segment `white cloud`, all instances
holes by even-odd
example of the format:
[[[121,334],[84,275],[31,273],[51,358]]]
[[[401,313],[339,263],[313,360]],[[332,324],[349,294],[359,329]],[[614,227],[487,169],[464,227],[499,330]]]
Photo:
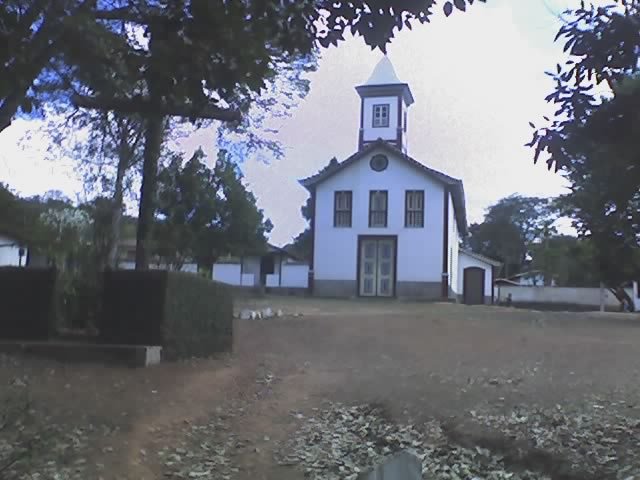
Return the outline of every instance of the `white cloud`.
[[[82,183],[74,170],[73,162],[63,157],[52,157],[49,161],[44,159],[47,155],[48,141],[38,130],[42,122],[36,120],[30,121],[20,119],[13,122],[11,126],[0,134],[0,182],[6,183],[22,195],[32,195],[41,194],[49,190],[60,190],[72,199],[81,191]]]

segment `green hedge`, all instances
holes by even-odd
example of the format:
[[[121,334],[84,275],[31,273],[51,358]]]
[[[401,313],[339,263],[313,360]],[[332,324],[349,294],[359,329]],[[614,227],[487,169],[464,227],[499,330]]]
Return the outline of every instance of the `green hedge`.
[[[0,306],[2,313],[0,320],[0,339],[21,340],[44,340],[54,335],[56,311],[55,307],[57,274],[55,269],[36,269],[17,267],[0,267]]]
[[[113,271],[105,273],[104,280],[103,306],[99,324],[100,340],[106,343],[156,345],[163,345],[163,358],[170,359],[207,356],[215,352],[230,351],[232,346],[232,327],[233,315],[232,292],[228,286],[206,279],[194,274],[153,270],[149,271]]]

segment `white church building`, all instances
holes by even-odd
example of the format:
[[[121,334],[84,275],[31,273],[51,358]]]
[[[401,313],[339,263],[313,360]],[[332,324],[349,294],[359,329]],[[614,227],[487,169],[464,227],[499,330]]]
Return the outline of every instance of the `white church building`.
[[[409,85],[399,80],[389,59],[384,56],[366,83],[355,88],[361,99],[358,151],[341,162],[331,164],[316,174],[299,181],[311,194],[313,246],[310,262],[310,286],[315,296],[337,296],[388,297],[457,300],[472,304],[493,302],[493,272],[500,263],[459,248],[462,236],[467,233],[465,195],[462,181],[430,168],[407,154],[407,126],[414,99]]]

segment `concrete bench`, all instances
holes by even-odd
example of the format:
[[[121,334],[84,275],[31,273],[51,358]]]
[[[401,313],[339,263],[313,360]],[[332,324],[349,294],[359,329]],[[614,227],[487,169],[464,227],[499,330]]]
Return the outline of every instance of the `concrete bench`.
[[[11,354],[23,354],[43,357],[65,362],[78,363],[99,363],[103,364],[133,367],[143,367],[158,364],[161,360],[162,346],[132,345],[115,345],[81,342],[57,341],[0,341],[0,353]]]

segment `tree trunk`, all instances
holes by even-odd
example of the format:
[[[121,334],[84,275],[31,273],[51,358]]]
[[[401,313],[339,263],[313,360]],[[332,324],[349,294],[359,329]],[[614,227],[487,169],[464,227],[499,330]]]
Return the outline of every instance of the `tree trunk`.
[[[181,271],[185,263],[185,262],[184,258],[177,258],[170,264],[169,265],[169,269],[174,271],[179,272]]]
[[[600,285],[600,311],[603,312],[605,311],[605,290],[604,283],[601,282]]]
[[[626,311],[624,310],[625,304],[629,307],[629,311],[633,312],[635,307],[632,299],[627,293],[623,287],[619,286],[617,287],[609,289],[620,303],[622,311]]]
[[[145,116],[145,137],[142,178],[136,244],[136,270],[148,270],[150,258],[150,243],[155,214],[159,160],[164,134],[164,118],[162,114],[156,113],[150,113]],[[145,73],[145,78],[151,103],[163,103],[169,87],[161,81],[163,64],[164,60],[159,52],[163,49],[167,29],[166,20],[159,18],[153,18],[149,24],[149,46],[150,64]]]
[[[151,232],[155,213],[158,166],[164,134],[164,120],[163,116],[152,115],[147,118],[146,125],[142,180],[138,220],[136,246],[136,270],[147,270],[149,266]]]
[[[107,258],[107,265],[112,268],[117,268],[119,240],[120,242],[120,230],[122,213],[123,197],[123,190],[124,176],[130,160],[128,154],[121,145],[121,148],[118,160],[117,172],[112,203],[111,228]]]

